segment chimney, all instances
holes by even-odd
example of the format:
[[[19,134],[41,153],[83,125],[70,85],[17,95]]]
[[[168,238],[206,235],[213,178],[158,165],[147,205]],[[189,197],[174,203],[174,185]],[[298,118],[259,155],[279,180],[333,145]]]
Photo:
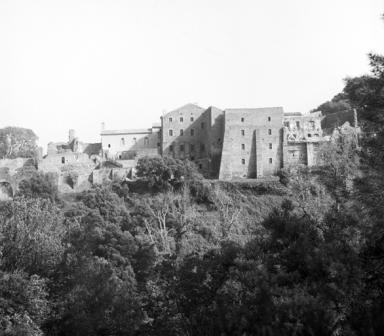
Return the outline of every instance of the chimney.
[[[75,131],[74,129],[70,129],[69,132],[69,143],[73,141],[75,138]]]

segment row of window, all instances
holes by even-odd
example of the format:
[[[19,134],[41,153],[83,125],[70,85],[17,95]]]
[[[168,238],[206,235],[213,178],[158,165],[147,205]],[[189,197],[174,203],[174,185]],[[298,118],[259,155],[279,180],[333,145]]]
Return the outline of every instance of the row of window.
[[[179,120],[181,123],[184,122],[184,117],[180,117]],[[191,123],[192,122],[194,121],[194,117],[192,115],[190,118]],[[173,118],[171,117],[169,117],[169,122],[173,122]]]
[[[245,159],[241,159],[241,162],[244,166],[246,162],[246,160]],[[273,161],[272,158],[269,158],[269,164],[272,164]]]
[[[272,135],[272,129],[268,129],[268,135]],[[245,130],[241,130],[241,135],[244,136],[245,136]]]
[[[245,118],[243,117],[241,117],[241,122],[245,122]],[[271,120],[271,118],[269,115],[268,117],[268,122],[272,121]]]
[[[126,144],[125,138],[121,138],[120,140],[120,144],[121,146],[125,146]],[[148,137],[145,137],[144,140],[144,145],[148,145],[149,144],[149,140]],[[135,144],[136,144],[137,140],[137,139],[135,136],[132,140],[132,143]],[[109,146],[110,148],[110,145]]]
[[[184,152],[185,150],[185,144],[180,144],[179,146],[179,150],[180,152]],[[190,152],[194,152],[195,150],[195,145],[193,144],[189,144]],[[205,144],[200,144],[200,152],[202,152],[202,154],[205,150]],[[170,145],[169,147],[169,151],[172,152],[174,151],[174,145]]]
[[[245,144],[241,144],[241,149],[244,150],[245,150]],[[269,143],[269,149],[272,149],[273,147],[272,143]]]
[[[169,136],[173,136],[174,134],[173,130],[171,128],[168,132]],[[195,131],[196,130],[192,129],[190,131],[190,136],[194,136],[195,135]],[[185,135],[184,134],[184,130],[182,129],[180,129],[179,134],[181,136]]]

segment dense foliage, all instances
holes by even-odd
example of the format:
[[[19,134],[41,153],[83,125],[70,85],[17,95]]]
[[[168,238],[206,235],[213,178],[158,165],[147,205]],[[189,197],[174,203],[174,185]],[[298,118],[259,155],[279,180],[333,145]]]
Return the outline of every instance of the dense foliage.
[[[0,158],[10,158],[10,159],[18,157],[29,158],[35,158],[37,155],[37,150],[38,150],[36,142],[38,138],[32,130],[18,127],[8,127],[0,129]]]
[[[253,187],[240,184],[205,183],[191,163],[169,158],[141,158],[137,168],[138,174],[149,188],[136,192],[125,184],[101,185],[78,195],[76,199],[59,199],[56,188],[41,174],[21,182],[20,191],[13,200],[0,203],[0,335],[176,335],[382,335],[384,328],[384,160],[383,152],[384,136],[384,57],[370,54],[372,74],[348,80],[342,96],[358,111],[365,124],[365,135],[358,144],[355,139],[340,137],[320,150],[326,164],[317,170],[300,169],[281,171],[282,185],[278,188]]]

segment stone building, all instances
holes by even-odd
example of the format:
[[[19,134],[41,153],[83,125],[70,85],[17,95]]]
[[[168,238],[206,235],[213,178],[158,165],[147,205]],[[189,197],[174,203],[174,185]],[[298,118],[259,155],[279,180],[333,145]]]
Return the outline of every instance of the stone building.
[[[106,130],[102,126],[101,137],[101,144],[104,159],[115,160],[137,160],[138,157],[148,155],[160,155],[160,135],[161,137],[160,129],[160,125],[154,124],[150,129],[134,129],[112,130]]]

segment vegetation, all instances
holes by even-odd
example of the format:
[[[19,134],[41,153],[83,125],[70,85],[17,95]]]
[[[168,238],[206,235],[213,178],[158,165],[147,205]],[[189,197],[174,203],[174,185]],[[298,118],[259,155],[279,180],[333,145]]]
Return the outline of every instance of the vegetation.
[[[384,329],[384,159],[383,155],[384,133],[384,57],[371,54],[372,75],[347,80],[342,97],[359,110],[366,132],[359,146],[350,138],[340,138],[321,149],[325,165],[316,171],[303,169],[281,171],[281,186],[253,188],[247,184],[205,183],[191,163],[169,158],[141,158],[136,171],[148,188],[135,193],[127,184],[115,184],[95,187],[78,195],[74,201],[60,199],[56,190],[44,175],[36,175],[20,184],[20,193],[12,200],[0,202],[0,335],[122,335],[381,335]]]
[[[30,158],[35,158],[37,155],[37,150],[38,150],[36,142],[38,138],[32,130],[23,128],[15,127],[8,127],[0,129],[0,158],[8,158],[12,159],[17,157]]]

